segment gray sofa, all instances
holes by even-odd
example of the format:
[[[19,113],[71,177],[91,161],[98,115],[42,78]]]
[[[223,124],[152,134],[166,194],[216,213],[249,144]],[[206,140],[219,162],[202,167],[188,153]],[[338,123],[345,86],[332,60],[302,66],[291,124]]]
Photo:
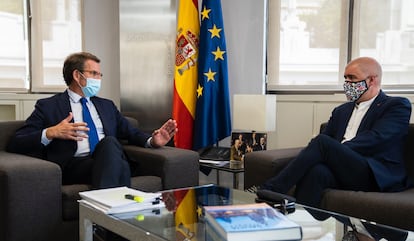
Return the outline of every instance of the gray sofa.
[[[78,228],[78,192],[90,189],[88,185],[61,185],[61,170],[57,164],[32,157],[6,152],[5,149],[8,141],[18,127],[23,125],[24,121],[5,121],[0,123],[0,241],[65,241],[63,240],[74,241],[79,239]],[[123,145],[129,158],[139,161],[139,174],[131,179],[132,187],[140,190],[153,192],[161,190],[198,185],[199,177],[199,156],[197,152],[167,146],[156,149],[144,148],[127,145]],[[137,125],[137,121],[132,118],[128,118],[132,124]]]
[[[403,229],[414,231],[414,187],[405,191],[389,193],[375,192],[347,191],[330,189],[325,192],[322,203],[322,208],[328,210],[347,215],[357,217]],[[254,185],[259,186],[269,178],[276,175],[299,153],[302,148],[288,148],[273,150],[261,151],[250,153],[245,156],[244,163],[245,170],[244,179],[245,189]],[[406,143],[405,152],[405,162],[408,174],[412,181],[414,181],[414,124],[410,124],[409,132]]]

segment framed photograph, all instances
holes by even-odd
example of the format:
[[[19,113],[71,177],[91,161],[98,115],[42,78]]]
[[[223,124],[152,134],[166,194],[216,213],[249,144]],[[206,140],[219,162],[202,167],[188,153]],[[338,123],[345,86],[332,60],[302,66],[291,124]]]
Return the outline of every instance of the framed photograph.
[[[231,137],[231,160],[242,160],[244,155],[249,152],[258,151],[267,149],[267,133],[261,133],[253,131],[251,132],[232,132]]]

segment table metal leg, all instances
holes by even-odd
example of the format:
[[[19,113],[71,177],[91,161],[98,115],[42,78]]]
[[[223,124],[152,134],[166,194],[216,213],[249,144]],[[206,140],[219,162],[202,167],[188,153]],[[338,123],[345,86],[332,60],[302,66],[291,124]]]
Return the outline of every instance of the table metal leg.
[[[238,173],[233,173],[233,187],[234,189],[238,189],[239,185],[239,178]]]
[[[92,222],[88,219],[84,217],[82,212],[80,212],[79,225],[79,233],[80,241],[92,241],[93,239],[93,226]]]

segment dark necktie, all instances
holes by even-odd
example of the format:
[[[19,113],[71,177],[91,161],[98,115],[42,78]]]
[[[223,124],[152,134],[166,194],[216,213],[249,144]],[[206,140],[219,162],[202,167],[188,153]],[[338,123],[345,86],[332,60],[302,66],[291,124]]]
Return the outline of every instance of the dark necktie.
[[[99,141],[99,140],[96,128],[91,116],[90,112],[86,104],[87,100],[86,98],[81,98],[82,109],[83,121],[87,123],[89,130],[90,128],[88,135],[89,137],[90,153],[93,153],[95,147]]]

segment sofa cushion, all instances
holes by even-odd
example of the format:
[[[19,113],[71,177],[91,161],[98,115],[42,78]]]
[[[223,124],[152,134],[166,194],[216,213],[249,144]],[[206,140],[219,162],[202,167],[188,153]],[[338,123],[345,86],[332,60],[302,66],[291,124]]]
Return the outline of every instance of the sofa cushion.
[[[160,177],[154,176],[137,176],[131,178],[131,187],[141,191],[148,192],[157,192],[162,190],[162,181]]]
[[[244,167],[245,171],[244,176],[244,186],[246,189],[252,186],[259,186],[269,179],[269,178],[274,176],[282,170],[303,148],[299,147],[300,148],[290,148],[274,150],[267,150],[251,152],[246,154],[244,160]]]

